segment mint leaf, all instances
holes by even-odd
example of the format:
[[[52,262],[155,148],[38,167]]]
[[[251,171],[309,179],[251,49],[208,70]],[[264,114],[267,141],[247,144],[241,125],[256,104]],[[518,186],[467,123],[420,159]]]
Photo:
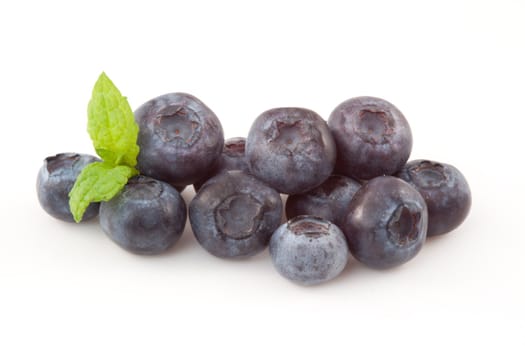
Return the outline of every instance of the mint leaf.
[[[114,166],[105,162],[96,162],[89,164],[83,168],[69,194],[69,201],[70,209],[76,222],[80,222],[85,211],[91,202],[107,201],[116,195],[126,184],[129,178],[139,173],[136,169],[122,165],[118,166]]]
[[[134,119],[134,115],[127,101],[106,74],[102,73],[93,87],[92,97],[88,105],[88,131],[93,142],[97,154],[102,158],[104,162],[91,163],[82,170],[69,194],[69,206],[74,219],[77,223],[81,220],[89,204],[93,202],[107,201],[114,197],[126,184],[129,178],[140,173],[135,168],[139,148],[136,143],[139,129]]]
[[[92,93],[92,97],[88,105],[88,131],[97,153],[105,162],[115,165],[126,165],[131,167],[135,166],[139,148],[136,142],[139,129],[134,119],[133,113],[126,98],[122,96],[120,92],[106,74],[102,73],[95,84]]]

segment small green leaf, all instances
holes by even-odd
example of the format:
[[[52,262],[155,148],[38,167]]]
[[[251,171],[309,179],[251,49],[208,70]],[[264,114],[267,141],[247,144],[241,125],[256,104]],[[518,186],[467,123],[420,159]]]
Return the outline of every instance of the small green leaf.
[[[78,223],[82,218],[85,211],[90,203],[94,202],[107,201],[116,195],[126,184],[129,178],[139,173],[136,169],[123,165],[116,166],[103,162],[96,162],[87,165],[79,175],[72,189],[69,194],[69,201],[70,209],[73,215],[74,220]]]
[[[133,113],[126,98],[122,96],[120,92],[106,74],[102,73],[95,84],[92,94],[92,97],[88,105],[88,130],[97,154],[107,163],[117,165],[126,165],[132,167],[136,166],[136,159],[139,151],[139,147],[136,143],[139,129],[137,123],[135,122]]]

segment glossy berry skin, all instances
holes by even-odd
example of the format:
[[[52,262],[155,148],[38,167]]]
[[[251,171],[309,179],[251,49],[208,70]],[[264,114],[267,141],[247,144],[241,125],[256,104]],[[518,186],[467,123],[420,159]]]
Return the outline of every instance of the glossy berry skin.
[[[100,209],[100,224],[105,233],[118,245],[128,251],[139,254],[157,254],[165,251],[176,243],[182,235],[185,226],[187,214],[185,201],[174,188],[165,182],[141,175],[131,178],[121,192],[107,202],[102,202]]]
[[[297,216],[279,227],[272,236],[269,250],[274,266],[282,276],[298,284],[311,285],[322,283],[337,277],[343,270],[348,262],[349,254],[348,246],[344,235],[338,227],[329,221],[313,216]]]
[[[150,100],[144,104],[135,111],[135,119],[139,126],[139,131],[137,143],[141,148],[137,159],[137,167],[142,174],[167,182],[174,186],[179,187],[191,184],[198,180],[212,167],[222,151],[224,141],[223,130],[219,120],[210,109],[194,96],[183,93],[169,93]]]
[[[69,153],[62,153],[54,156],[47,157],[44,162],[38,173],[36,186],[38,199],[41,206],[48,214],[60,220],[68,222],[74,222],[74,221],[69,205],[69,194],[78,176],[84,167],[89,164],[100,160],[96,157],[87,154]],[[98,215],[99,209],[99,203],[91,203],[85,211],[82,221],[86,221]]]
[[[282,203],[279,193],[254,177],[241,171],[227,171],[219,174],[206,182],[191,202],[189,208],[189,216],[192,228],[196,238],[200,245],[210,253],[218,257],[229,258],[239,258],[252,256],[265,249],[274,230],[279,226],[282,214]]]
[[[413,258],[421,249],[426,237],[428,220],[427,208],[424,199],[413,186],[398,178],[390,176],[381,176],[368,181],[355,195],[348,209],[348,213],[342,228],[348,240],[351,253],[359,261],[372,268],[383,269],[394,267],[402,264]]]
[[[320,116],[313,111],[301,108],[276,108],[264,112],[254,121],[249,132],[246,143],[246,155],[251,173],[282,193],[293,194],[305,192],[319,185],[326,180],[331,173],[335,164],[336,154],[335,143],[326,123]]]
[[[225,140],[222,152],[215,166],[200,180],[194,183],[195,192],[197,192],[206,181],[212,177],[224,171],[239,170],[249,173],[249,169],[245,154],[245,145],[246,139],[242,137],[236,137]]]
[[[470,210],[472,200],[469,186],[464,176],[458,169],[451,165],[444,163],[426,160],[414,160],[407,163],[396,175],[414,186],[421,194],[425,200],[428,208],[428,229],[427,236],[434,236],[450,232],[461,224],[467,216]]]
[[[286,215],[288,219],[301,215],[315,215],[334,223],[339,226],[342,224],[342,220],[346,215],[347,209],[354,195],[361,186],[359,182],[350,178],[339,175],[331,175],[327,180],[317,187],[305,193],[288,196],[285,207]]]
[[[402,167],[408,159],[412,148],[412,137],[411,130],[407,121],[401,112],[393,105],[387,101],[373,97],[357,97],[346,100],[336,107],[328,119],[328,124],[336,142],[338,151],[336,172],[354,178],[367,180],[382,175],[392,175]]]

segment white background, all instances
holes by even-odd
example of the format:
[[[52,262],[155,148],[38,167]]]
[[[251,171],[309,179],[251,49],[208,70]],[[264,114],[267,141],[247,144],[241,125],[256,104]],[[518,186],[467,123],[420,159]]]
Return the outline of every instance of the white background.
[[[129,2],[5,1],[0,4],[1,223],[0,234],[0,349],[175,349],[198,348],[260,349],[352,349],[371,348],[404,349],[479,348],[524,349],[525,320],[525,232],[523,222],[523,128],[525,93],[525,1],[260,1],[157,1]],[[352,96],[371,95],[385,98],[401,109],[411,124],[414,140],[412,158],[427,158],[454,164],[467,176],[473,193],[473,207],[467,220],[457,231],[429,241],[418,256],[402,267],[382,272],[369,270],[352,261],[339,279],[315,288],[299,287],[280,277],[273,268],[267,252],[246,261],[227,261],[214,258],[198,246],[188,226],[175,248],[160,257],[133,256],[117,247],[103,234],[96,221],[83,225],[62,223],[47,216],[37,203],[34,180],[44,157],[66,151],[93,153],[86,130],[86,108],[93,84],[103,70],[128,98],[133,110],[151,97],[180,90],[197,96],[213,109],[222,121],[226,137],[245,136],[254,118],[269,107],[298,106],[313,109],[326,118],[336,105]],[[191,200],[189,189],[183,195]]]

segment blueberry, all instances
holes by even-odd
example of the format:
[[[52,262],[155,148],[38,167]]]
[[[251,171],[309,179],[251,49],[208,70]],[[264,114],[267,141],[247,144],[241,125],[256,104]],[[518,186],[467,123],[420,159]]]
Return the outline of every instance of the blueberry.
[[[47,157],[44,162],[38,173],[37,180],[37,194],[41,207],[50,215],[60,220],[71,222],[75,222],[69,207],[69,194],[78,176],[83,168],[90,163],[100,161],[98,158],[90,155],[74,153],[62,153],[54,156]],[[99,203],[92,203],[88,207],[83,217],[82,221],[86,221],[98,215],[99,209]]]
[[[282,214],[282,203],[279,193],[254,177],[241,171],[228,171],[219,174],[206,182],[191,202],[189,208],[189,217],[194,234],[198,242],[210,253],[219,257],[246,257],[254,255],[261,251],[268,245],[271,234],[279,226]]]
[[[196,193],[205,182],[212,177],[224,171],[239,170],[249,173],[249,170],[245,155],[245,145],[246,139],[242,137],[236,137],[225,140],[222,153],[215,165],[202,179],[193,184]]]
[[[427,209],[424,199],[415,188],[406,182],[398,178],[390,176],[382,176],[370,180],[358,190],[350,204],[346,218],[342,228],[348,240],[350,251],[359,261],[372,268],[382,269],[397,266],[413,258],[421,249],[426,237],[428,218]]]
[[[328,120],[328,124],[336,142],[338,151],[336,167],[336,172],[354,178],[367,180],[382,175],[392,175],[402,167],[408,159],[412,148],[412,137],[409,125],[402,113],[392,104],[384,100],[373,97],[356,97],[343,102],[335,108]]]
[[[266,111],[257,118],[252,125],[246,143],[246,155],[250,168],[250,172],[282,193],[294,194],[308,191],[324,182],[333,171],[336,155],[335,143],[326,123],[316,112],[301,108],[277,108]]]
[[[100,224],[105,233],[117,244],[126,250],[139,254],[157,254],[166,250],[176,243],[182,234],[186,223],[186,204],[178,192],[173,187],[166,183],[143,175],[131,178],[122,191],[110,200],[101,203],[100,212]]]
[[[342,224],[342,219],[345,217],[348,206],[353,196],[362,185],[358,182],[350,178],[339,175],[331,175],[327,180],[317,187],[305,193],[292,195],[288,196],[285,207],[286,214],[288,219],[301,215],[315,215],[332,222],[339,226]]]
[[[313,216],[297,216],[278,228],[273,235],[270,242],[270,254],[274,265],[281,275],[294,282],[306,285],[318,284],[332,279],[339,275],[346,265],[349,257],[349,249],[344,235],[338,227],[329,221]]]
[[[414,160],[407,163],[396,175],[414,186],[421,194],[425,200],[428,208],[428,229],[427,236],[434,236],[450,232],[461,224],[465,219],[470,211],[471,203],[471,192],[468,184],[464,176],[458,169],[451,165],[427,160]]]
[[[183,186],[191,184],[203,177],[214,164],[222,151],[224,140],[222,127],[216,115],[205,105],[195,97],[184,93],[170,93],[155,98],[147,102],[135,111],[135,118],[139,126],[139,132],[137,143],[140,147],[137,166],[142,174],[167,182],[174,186]]]

